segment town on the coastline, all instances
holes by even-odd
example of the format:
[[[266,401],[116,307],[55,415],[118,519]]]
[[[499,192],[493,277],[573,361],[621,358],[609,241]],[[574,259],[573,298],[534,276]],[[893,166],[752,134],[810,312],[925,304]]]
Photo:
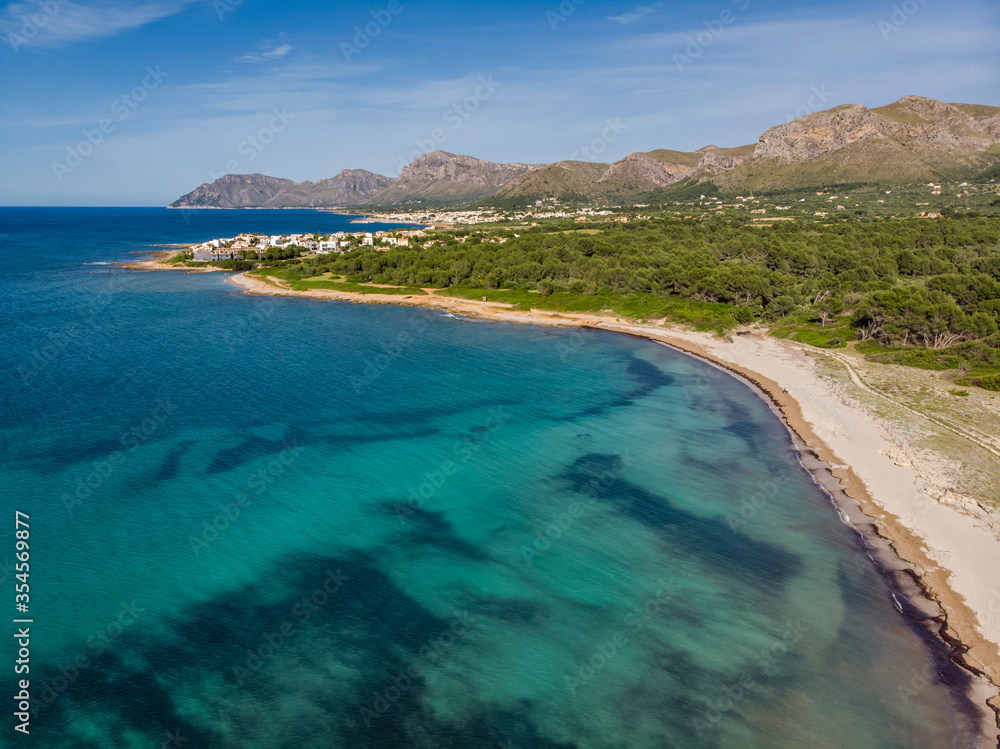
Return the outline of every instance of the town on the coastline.
[[[354,249],[366,247],[384,251],[394,247],[407,247],[414,243],[428,248],[435,242],[422,227],[409,230],[272,235],[245,233],[235,237],[215,239],[189,247],[192,262],[248,261],[283,258],[282,251],[294,250],[302,254],[342,254]],[[507,214],[489,209],[459,211],[447,210],[378,214],[369,215],[352,223],[404,223],[422,225],[429,229],[444,229],[464,225],[495,224],[499,222],[528,222],[527,226],[538,226],[530,219],[574,219],[577,223],[598,221],[609,222],[628,222],[630,218],[606,209],[585,208],[574,210],[566,210],[554,199],[538,200],[535,211]],[[633,216],[642,219],[649,216]],[[464,242],[464,237],[457,241]]]
[[[772,196],[760,197],[738,195],[725,202],[716,196],[702,194],[658,211],[640,202],[629,207],[572,206],[556,198],[537,199],[529,207],[519,210],[484,207],[463,209],[427,208],[367,214],[351,222],[357,224],[394,223],[412,225],[410,230],[292,234],[276,236],[246,233],[234,237],[215,239],[189,247],[183,259],[196,263],[279,260],[306,255],[340,254],[367,247],[382,251],[400,247],[430,247],[444,242],[439,230],[458,232],[454,239],[463,244],[467,238],[461,231],[472,227],[508,227],[528,229],[540,226],[542,222],[571,221],[575,224],[590,225],[639,222],[658,216],[688,219],[715,216],[734,218],[742,213],[754,224],[796,221],[859,220],[869,214],[889,213],[889,217],[941,218],[942,212],[925,210],[930,202],[913,202],[925,195],[929,187],[932,196],[942,195],[942,184],[931,182],[853,197],[829,189],[803,193],[805,197]],[[982,197],[975,187],[965,181],[954,188],[956,198]],[[503,244],[508,239],[494,237],[482,241]],[[987,188],[982,194],[988,199],[993,191]]]
[[[442,228],[498,223],[504,221],[518,223],[528,222],[534,219],[572,219],[579,223],[595,221],[614,221],[627,223],[629,218],[611,209],[591,206],[571,207],[559,199],[550,197],[533,201],[533,205],[523,210],[508,210],[486,207],[461,210],[437,209],[423,209],[414,211],[400,210],[369,215],[364,221],[399,222],[426,225]],[[640,210],[650,206],[639,203],[631,207]],[[635,216],[632,218],[648,218],[648,216]]]
[[[215,262],[231,260],[244,260],[279,259],[284,251],[306,252],[318,254],[344,253],[356,248],[368,246],[384,251],[392,247],[404,247],[426,235],[422,229],[407,230],[347,233],[347,232],[279,235],[243,234],[230,238],[215,239],[190,247],[193,262]]]

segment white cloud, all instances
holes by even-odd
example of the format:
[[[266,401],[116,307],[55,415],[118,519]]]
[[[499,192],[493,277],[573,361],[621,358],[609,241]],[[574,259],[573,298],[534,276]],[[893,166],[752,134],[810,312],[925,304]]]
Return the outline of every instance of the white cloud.
[[[607,19],[623,25],[627,25],[635,22],[655,12],[663,3],[657,3],[652,5],[638,7],[633,11],[625,13],[621,15],[608,17]]]
[[[268,57],[282,57],[288,54],[293,48],[291,45],[285,44],[263,53],[263,56]]]
[[[232,71],[209,71],[196,82],[177,81],[157,92],[61,189],[78,192],[57,195],[49,164],[104,114],[106,100],[59,102],[12,96],[0,102],[0,163],[3,172],[23,175],[6,194],[0,189],[0,202],[122,201],[164,204],[223,171],[236,158],[239,171],[254,171],[298,180],[326,178],[349,166],[391,174],[440,128],[448,137],[433,147],[497,161],[546,162],[567,158],[600,134],[607,119],[619,119],[629,127],[599,158],[611,162],[633,151],[667,148],[689,151],[713,142],[722,147],[754,142],[760,133],[808,106],[815,89],[831,92],[823,107],[851,102],[877,107],[911,93],[948,100],[997,105],[996,10],[927,4],[886,41],[877,24],[889,11],[881,6],[857,15],[733,13],[737,19],[705,45],[705,23],[719,18],[719,9],[706,9],[705,19],[668,24],[665,4],[652,24],[613,25],[600,13],[598,35],[583,46],[570,37],[542,60],[506,60],[492,67],[472,68],[469,62],[429,75],[407,66],[407,58],[372,53],[348,66],[327,43],[325,59],[302,37],[275,36],[245,40],[257,64],[234,65]],[[240,143],[269,124],[275,109],[286,110],[294,122],[250,162],[239,151]],[[494,76],[498,89],[455,127],[443,115],[475,92],[480,74]],[[688,53],[692,39],[703,48],[680,70],[673,55]],[[223,63],[235,54],[226,48]]]
[[[107,0],[89,5],[63,0],[48,0],[48,2],[14,2],[0,12],[0,34],[5,42],[16,50],[21,46],[31,45],[50,47],[73,41],[110,36],[155,22],[181,12],[195,0],[155,0],[151,2],[123,2],[119,0]]]
[[[285,56],[295,48],[292,45],[284,44],[265,51],[258,54],[254,53],[249,54],[236,58],[236,62],[252,63],[259,62],[263,62],[267,60],[280,58]]]

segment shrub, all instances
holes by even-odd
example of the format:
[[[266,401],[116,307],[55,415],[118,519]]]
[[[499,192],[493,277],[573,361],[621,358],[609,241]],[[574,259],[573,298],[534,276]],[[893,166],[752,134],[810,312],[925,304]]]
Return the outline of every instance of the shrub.
[[[978,386],[987,390],[1000,392],[1000,374],[995,374],[978,378]]]

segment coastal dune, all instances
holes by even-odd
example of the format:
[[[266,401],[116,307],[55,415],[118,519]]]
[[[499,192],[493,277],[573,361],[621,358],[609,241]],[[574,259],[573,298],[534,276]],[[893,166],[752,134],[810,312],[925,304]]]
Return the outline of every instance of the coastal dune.
[[[240,273],[229,278],[229,282],[246,293],[291,296],[362,303],[426,306],[457,314],[518,323],[607,330],[654,340],[721,366],[755,386],[769,400],[807,452],[831,479],[826,487],[852,525],[868,538],[871,554],[903,590],[908,580],[922,602],[926,624],[947,643],[952,658],[977,676],[977,703],[997,710],[996,685],[1000,685],[1000,542],[987,514],[978,506],[937,501],[929,494],[927,470],[917,471],[918,456],[907,454],[908,445],[896,437],[896,426],[877,412],[880,399],[890,400],[866,386],[848,355],[824,351],[767,336],[760,330],[744,331],[728,340],[710,334],[656,324],[636,324],[610,315],[516,310],[505,304],[444,297],[427,288],[425,296],[350,293],[327,290],[296,291]],[[999,455],[988,441],[951,429],[973,446]],[[938,483],[947,485],[946,475]]]

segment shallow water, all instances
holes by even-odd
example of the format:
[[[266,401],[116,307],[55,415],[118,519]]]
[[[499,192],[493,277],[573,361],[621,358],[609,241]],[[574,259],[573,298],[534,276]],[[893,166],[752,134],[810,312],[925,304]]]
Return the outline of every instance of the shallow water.
[[[962,745],[968,707],[941,679],[961,688],[963,675],[933,655],[893,605],[889,591],[823,493],[799,464],[784,426],[751,390],[725,373],[651,342],[600,332],[579,332],[482,322],[425,310],[239,295],[218,276],[134,272],[87,264],[120,260],[144,244],[202,240],[241,231],[337,230],[345,219],[306,211],[203,212],[188,220],[165,210],[0,209],[2,415],[4,505],[31,515],[32,745],[54,747],[194,746],[199,747],[942,747]],[[23,745],[8,727],[0,741]]]

